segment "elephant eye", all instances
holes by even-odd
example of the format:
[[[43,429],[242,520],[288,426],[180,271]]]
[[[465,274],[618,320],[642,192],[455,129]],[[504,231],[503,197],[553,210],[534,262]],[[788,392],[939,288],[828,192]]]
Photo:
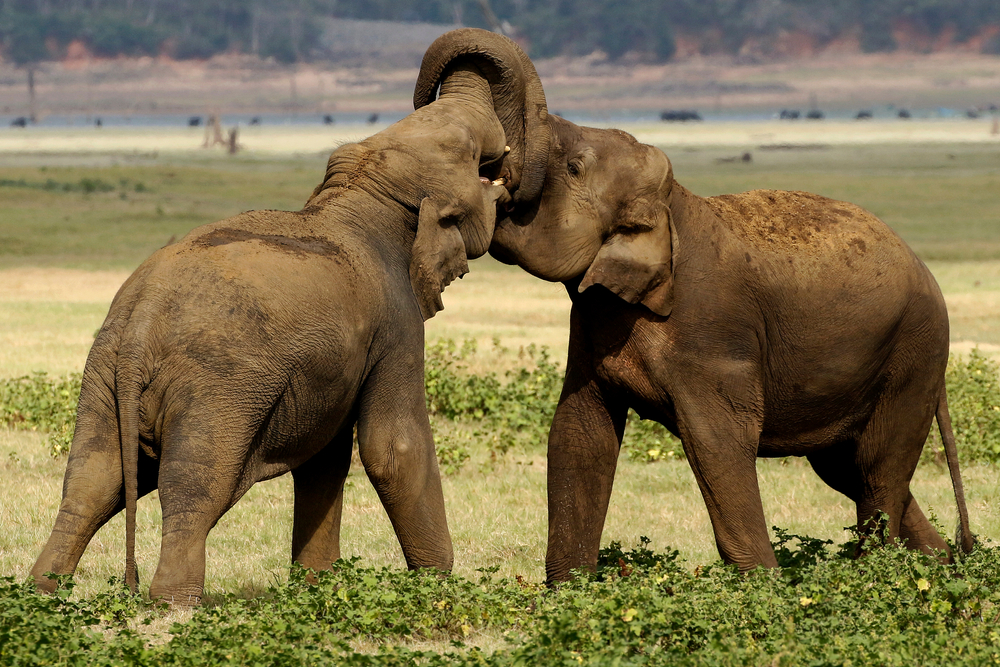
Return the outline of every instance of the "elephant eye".
[[[581,171],[580,165],[574,161],[569,161],[567,167],[569,173],[574,176],[578,176]]]

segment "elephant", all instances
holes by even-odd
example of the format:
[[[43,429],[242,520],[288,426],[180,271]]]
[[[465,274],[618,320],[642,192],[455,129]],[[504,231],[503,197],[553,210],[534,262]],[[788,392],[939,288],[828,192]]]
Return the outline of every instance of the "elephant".
[[[548,581],[566,580],[574,569],[595,569],[628,410],[661,423],[680,440],[706,503],[721,558],[743,571],[778,565],[767,532],[756,474],[756,457],[805,456],[823,481],[856,502],[859,531],[871,531],[882,511],[888,516],[888,534],[921,551],[951,553],[912,497],[909,486],[932,421],[936,416],[946,452],[960,517],[958,548],[967,553],[973,546],[943,380],[949,352],[948,318],[942,294],[928,269],[887,225],[861,207],[808,193],[765,190],[703,198],[675,182],[671,162],[663,152],[619,130],[582,127],[548,114],[550,148],[543,189],[537,198],[502,204],[489,253],[544,280],[564,283],[572,302],[566,376],[549,435],[547,458],[548,532],[546,571]]]
[[[510,191],[541,189],[525,165],[535,146],[526,139],[525,124],[540,122],[522,67],[523,56],[510,40],[497,36],[485,46],[478,41],[469,56],[442,69],[439,98],[370,138],[332,151],[323,180],[299,212],[252,211],[198,228],[149,257],[121,287],[93,344],[83,374],[77,421],[55,526],[32,571],[37,587],[51,593],[58,582],[47,575],[72,573],[95,531],[124,508],[126,516],[125,582],[136,591],[135,531],[137,498],[158,488],[163,518],[161,553],[148,596],[179,606],[198,605],[204,589],[206,536],[219,519],[253,484],[291,471],[294,488],[292,561],[312,570],[327,569],[339,556],[343,490],[351,459],[355,425],[361,461],[388,515],[409,568],[451,569],[453,554],[424,392],[424,321],[442,308],[441,290],[468,270],[467,260],[487,253],[499,200],[510,201]]]

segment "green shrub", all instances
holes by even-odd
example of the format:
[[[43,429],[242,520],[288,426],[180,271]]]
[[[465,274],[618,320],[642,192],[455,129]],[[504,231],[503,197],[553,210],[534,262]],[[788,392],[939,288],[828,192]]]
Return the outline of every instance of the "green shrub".
[[[102,647],[103,641],[98,633],[87,628],[100,621],[85,602],[72,602],[67,599],[72,590],[72,581],[64,577],[57,595],[45,596],[37,594],[33,583],[16,583],[12,577],[0,578],[0,664],[7,665],[25,664],[30,665],[58,664],[63,665],[86,664],[89,651]]]
[[[974,461],[984,463],[1000,463],[1000,365],[974,348],[967,358],[951,356],[946,374],[946,382],[950,415],[960,458],[963,462]],[[923,454],[924,461],[934,460],[943,461],[943,448],[936,426],[932,426],[931,434]]]
[[[58,596],[38,595],[31,585],[0,578],[0,664],[133,665],[267,665],[312,664],[416,666],[615,665],[621,666],[726,665],[841,665],[870,666],[928,664],[984,665],[1000,663],[1000,634],[996,622],[1000,609],[1000,547],[981,546],[954,565],[892,545],[876,548],[859,560],[843,557],[844,548],[828,550],[826,541],[791,535],[779,529],[776,549],[786,566],[744,574],[720,563],[691,569],[674,551],[656,552],[645,538],[632,550],[613,543],[599,553],[598,571],[549,588],[520,580],[494,579],[490,570],[481,571],[478,581],[431,571],[412,572],[364,566],[357,558],[338,562],[311,582],[304,570],[294,568],[288,580],[249,600],[232,594],[200,608],[185,622],[172,624],[169,635],[144,637],[126,627],[158,616],[161,612],[123,591],[119,581],[110,581],[111,593],[77,601],[66,599],[72,584],[66,578]],[[474,646],[484,632],[494,639],[490,652]],[[437,641],[437,649],[416,648]]]
[[[622,446],[622,450],[630,460],[651,463],[664,460],[685,458],[683,448],[679,439],[674,436],[662,425],[655,421],[641,419],[634,410],[629,410]]]
[[[81,383],[81,374],[72,374],[59,378],[54,378],[43,372],[37,372],[32,375],[12,379],[0,380],[0,424],[9,427],[43,431],[50,434],[47,444],[53,457],[68,452],[76,422],[76,411]]]
[[[439,416],[455,421],[477,421],[485,432],[493,432],[486,437],[489,449],[498,454],[504,454],[518,443],[527,448],[544,446],[562,385],[563,373],[551,359],[547,349],[530,346],[519,351],[524,366],[506,372],[502,378],[494,371],[478,374],[469,372],[468,367],[479,352],[476,340],[465,340],[460,347],[451,339],[441,339],[428,344],[425,359],[425,383],[428,409],[431,415]],[[511,352],[494,340],[492,355],[500,359]]]
[[[471,457],[468,445],[468,434],[464,433],[458,434],[437,432],[435,439],[435,447],[441,473],[445,475],[453,475],[460,471]]]
[[[447,422],[447,428],[437,428],[439,461],[445,475],[459,471],[478,447],[501,457],[514,447],[533,452],[543,451],[560,393],[564,374],[545,348],[530,346],[517,352],[519,367],[500,374],[494,371],[471,372],[469,366],[487,361],[508,363],[514,352],[502,347],[496,339],[491,350],[480,351],[475,341],[468,340],[459,345],[454,340],[444,339],[427,344],[425,364],[425,384],[428,411],[435,420]],[[1000,463],[1000,365],[974,349],[968,357],[952,357],[946,375],[951,418],[962,462]],[[49,432],[48,446],[54,456],[68,452],[73,433],[80,382],[79,373],[55,379],[42,372],[34,375],[0,381],[0,425]],[[685,457],[680,441],[657,422],[644,420],[630,409],[622,449],[629,460],[651,462]],[[942,462],[942,449],[937,429],[933,427],[923,460]]]

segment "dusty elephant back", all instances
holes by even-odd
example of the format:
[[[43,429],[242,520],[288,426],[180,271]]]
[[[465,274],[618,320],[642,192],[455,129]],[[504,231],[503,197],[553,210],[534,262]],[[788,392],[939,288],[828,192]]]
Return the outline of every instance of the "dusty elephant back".
[[[353,249],[351,234],[331,234],[311,225],[307,215],[258,210],[195,229],[179,242],[158,251],[143,264],[116,297],[88,365],[88,376],[100,377],[110,392],[117,371],[126,361],[136,369],[143,387],[140,431],[143,441],[158,449],[161,433],[182,416],[190,415],[201,406],[209,406],[218,419],[260,430],[259,464],[267,468],[268,460],[289,459],[278,449],[316,434],[318,447],[347,414],[374,358],[362,352],[372,348],[380,325],[392,317],[384,293],[399,292],[388,270],[371,268],[380,259],[369,249]],[[279,470],[250,471],[250,478],[262,478],[287,470],[286,464]],[[337,406],[338,415],[328,414],[328,406]],[[405,273],[398,282],[408,288]]]
[[[849,250],[858,256],[872,252],[892,254],[901,252],[906,246],[897,235],[879,219],[859,206],[806,192],[773,190],[755,190],[742,193],[721,195],[705,199],[731,230],[752,247],[765,252],[801,257],[810,256],[827,256]]]
[[[932,309],[940,311],[945,319],[943,298],[931,274],[900,237],[886,224],[870,212],[856,205],[805,192],[770,190],[756,190],[742,193],[709,197],[704,200],[740,243],[738,252],[748,267],[755,269],[763,283],[779,288],[783,284],[794,285],[798,289],[838,299],[860,299],[859,305],[878,293],[887,298],[905,299],[907,295],[919,295],[934,302]]]

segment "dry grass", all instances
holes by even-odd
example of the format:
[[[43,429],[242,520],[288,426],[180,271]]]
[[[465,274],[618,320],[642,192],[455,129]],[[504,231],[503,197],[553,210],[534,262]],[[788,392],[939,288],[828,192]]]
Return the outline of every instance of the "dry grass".
[[[96,330],[100,327],[115,291],[128,274],[119,271],[94,272],[65,269],[13,269],[0,271],[0,377],[18,376],[42,369],[54,374],[81,372]],[[548,347],[556,360],[563,364],[567,347],[570,302],[564,286],[535,279],[516,267],[505,266],[487,257],[473,262],[469,275],[449,287],[444,296],[445,309],[426,324],[427,338],[476,339],[482,349],[488,349],[495,338],[512,351],[531,344]],[[974,347],[1000,357],[1000,261],[975,262],[933,262],[929,265],[942,287],[949,307],[953,352],[966,353]]]

